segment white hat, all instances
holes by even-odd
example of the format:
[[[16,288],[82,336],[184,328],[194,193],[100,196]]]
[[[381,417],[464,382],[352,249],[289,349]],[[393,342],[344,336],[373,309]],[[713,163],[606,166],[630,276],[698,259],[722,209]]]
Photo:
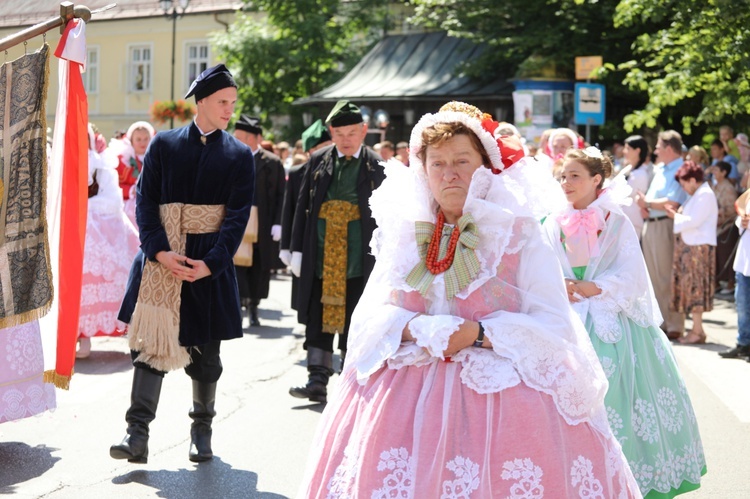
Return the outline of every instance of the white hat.
[[[740,133],[736,135],[735,140],[738,144],[743,146],[747,148],[750,148],[750,144],[748,139],[748,135],[743,133]]]

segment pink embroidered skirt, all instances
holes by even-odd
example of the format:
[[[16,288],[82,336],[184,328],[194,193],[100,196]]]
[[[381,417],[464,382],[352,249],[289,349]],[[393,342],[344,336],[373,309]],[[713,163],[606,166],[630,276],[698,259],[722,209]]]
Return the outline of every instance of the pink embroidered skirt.
[[[448,362],[435,362],[421,367],[411,366],[398,369],[382,368],[360,386],[351,371],[342,379],[339,390],[326,407],[312,449],[299,497],[324,498],[427,498],[588,497],[592,498],[641,497],[618,444],[588,424],[569,425],[558,412],[550,396],[530,388],[523,383],[493,394],[480,394],[463,385],[460,378],[461,364]]]

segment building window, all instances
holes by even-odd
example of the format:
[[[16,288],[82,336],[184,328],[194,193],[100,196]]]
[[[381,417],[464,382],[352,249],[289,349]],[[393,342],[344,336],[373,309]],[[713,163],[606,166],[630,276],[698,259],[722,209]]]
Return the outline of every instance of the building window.
[[[147,46],[134,46],[130,48],[130,71],[129,90],[133,92],[142,92],[151,90],[151,74],[152,54],[151,47]]]
[[[208,68],[209,58],[209,48],[207,42],[199,42],[195,43],[191,43],[186,46],[186,53],[187,59],[186,63],[187,73],[187,81],[185,86],[186,90],[190,85],[201,72]]]
[[[87,53],[86,70],[83,74],[83,81],[85,90],[87,94],[94,94],[98,93],[99,83],[99,47],[88,47]]]

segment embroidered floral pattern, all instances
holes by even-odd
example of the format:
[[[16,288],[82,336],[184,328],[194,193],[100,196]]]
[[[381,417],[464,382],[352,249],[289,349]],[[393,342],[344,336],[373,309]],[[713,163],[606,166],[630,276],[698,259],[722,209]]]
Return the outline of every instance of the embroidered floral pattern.
[[[327,485],[328,494],[326,499],[346,499],[354,497],[353,488],[359,463],[358,449],[351,445],[345,448],[343,458]]]
[[[384,499],[396,497],[408,498],[413,497],[414,490],[412,464],[412,458],[406,449],[402,447],[397,449],[393,448],[380,454],[380,461],[378,464],[378,471],[391,471],[383,480],[383,487],[373,492],[372,499]]]
[[[683,445],[681,449],[677,449],[673,452],[669,452],[665,455],[661,453],[657,455],[653,466],[640,461],[630,465],[640,489],[644,495],[653,490],[663,493],[667,493],[674,488],[678,488],[684,480],[699,484],[702,470],[705,465],[705,459],[701,441],[697,440]]]
[[[608,379],[616,372],[617,368],[616,364],[613,362],[612,358],[605,356],[599,358],[601,364],[605,374]]]
[[[510,488],[510,495],[507,499],[540,499],[544,497],[544,487],[541,483],[543,472],[541,468],[533,463],[533,461],[529,458],[511,460],[507,461],[503,464],[503,470],[501,476],[503,480],[514,480],[515,482]]]
[[[6,345],[5,359],[11,371],[21,376],[31,372],[39,368],[40,360],[38,352],[41,351],[35,335],[19,330],[12,335]]]
[[[476,490],[479,486],[480,481],[479,476],[479,465],[469,459],[462,456],[457,456],[446,464],[446,468],[451,471],[456,475],[456,479],[449,481],[443,481],[441,499],[469,499],[472,492]]]
[[[655,337],[653,342],[654,344],[654,351],[660,363],[664,364],[666,354],[663,346],[661,338]]]
[[[659,441],[659,433],[655,410],[653,404],[640,398],[635,402],[635,410],[633,414],[633,428],[637,436],[649,443],[653,443]]]
[[[683,411],[679,410],[677,399],[674,393],[669,388],[663,387],[657,392],[657,407],[660,419],[662,424],[667,431],[677,434],[683,426],[684,418]]]
[[[613,407],[607,406],[606,408],[608,421],[613,434],[616,438],[618,435],[618,431],[623,428],[623,421],[621,417]]]
[[[571,468],[571,484],[574,486],[579,486],[578,490],[580,498],[593,499],[605,499],[601,482],[593,476],[593,466],[591,461],[580,455],[574,462]]]

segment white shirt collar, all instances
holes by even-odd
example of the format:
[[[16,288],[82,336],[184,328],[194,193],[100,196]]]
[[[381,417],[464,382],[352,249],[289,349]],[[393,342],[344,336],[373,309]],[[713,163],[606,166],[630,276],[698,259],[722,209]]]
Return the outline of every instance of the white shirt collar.
[[[361,145],[359,149],[353,155],[354,158],[359,158],[360,154],[361,154],[362,148],[363,146]],[[345,155],[336,148],[339,159],[340,158],[344,157]]]
[[[194,123],[196,127],[202,136],[207,136],[217,131],[219,129],[212,130],[211,132],[207,133],[204,132],[198,125],[196,120],[194,120]]]

